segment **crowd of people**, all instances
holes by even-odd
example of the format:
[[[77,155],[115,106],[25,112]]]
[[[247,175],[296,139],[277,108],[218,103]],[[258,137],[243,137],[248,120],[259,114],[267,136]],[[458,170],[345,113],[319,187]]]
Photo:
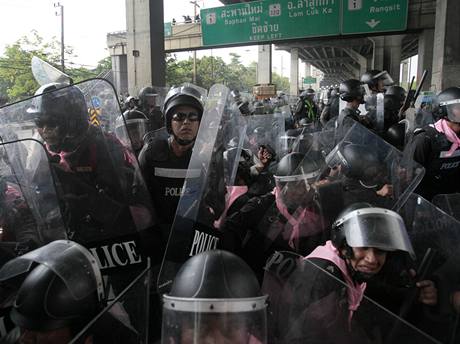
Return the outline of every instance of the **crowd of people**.
[[[408,90],[396,85],[387,71],[371,70],[358,79],[344,80],[339,87],[316,91],[310,88],[293,95],[279,94],[261,100],[217,84],[209,90],[190,84],[165,88],[148,85],[119,105],[117,97],[100,79],[70,85],[54,83],[41,86],[32,99],[0,108],[1,163],[0,170],[0,299],[2,343],[297,343],[457,343],[460,312],[460,290],[456,249],[460,241],[460,213],[455,211],[456,194],[460,192],[460,87],[449,87],[438,94]],[[96,125],[91,116],[100,116]]]

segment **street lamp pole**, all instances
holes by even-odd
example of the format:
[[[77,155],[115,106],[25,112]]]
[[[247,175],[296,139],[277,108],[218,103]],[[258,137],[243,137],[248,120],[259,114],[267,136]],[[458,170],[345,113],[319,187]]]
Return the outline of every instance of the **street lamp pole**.
[[[60,9],[60,13],[56,12],[55,13],[56,16],[60,16],[61,18],[61,68],[62,72],[65,72],[64,52],[64,6],[62,5],[58,2],[59,3],[54,3],[54,6],[55,8],[59,7]]]
[[[197,74],[196,55],[196,50],[193,50],[193,83],[196,84],[197,82]],[[194,1],[190,1],[190,3],[194,5],[194,21],[195,21],[197,14],[197,7],[200,8],[196,0]]]

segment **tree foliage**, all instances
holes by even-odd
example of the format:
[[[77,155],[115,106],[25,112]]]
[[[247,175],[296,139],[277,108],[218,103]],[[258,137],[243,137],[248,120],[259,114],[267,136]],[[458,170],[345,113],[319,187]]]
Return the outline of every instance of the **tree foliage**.
[[[28,35],[23,37],[11,45],[7,45],[3,56],[0,56],[0,104],[15,101],[33,95],[39,86],[33,77],[30,65],[33,56],[39,57],[59,69],[60,65],[60,43],[55,37],[50,41],[45,41],[35,30]],[[240,55],[230,52],[231,61],[227,64],[221,57],[207,56],[196,59],[196,84],[207,89],[216,83],[221,83],[232,89],[237,89],[241,91],[252,92],[252,87],[257,83],[257,63],[253,62],[246,66],[242,63]],[[105,71],[111,70],[111,58],[107,57],[99,62],[97,68],[89,68],[70,62],[75,56],[71,47],[65,46],[66,73],[76,82],[101,75]],[[168,86],[177,85],[187,82],[193,82],[193,59],[177,60],[174,55],[166,54],[166,78]],[[272,78],[278,89],[285,91],[289,89],[289,79],[273,73]]]
[[[36,31],[32,31],[30,35],[21,38],[11,45],[7,45],[3,56],[0,56],[0,103],[11,102],[33,95],[39,86],[33,76],[31,68],[31,60],[34,55],[46,61],[60,70],[60,42],[55,38],[48,42],[43,39]],[[71,67],[66,68],[65,72],[76,82],[97,76],[104,70],[111,69],[111,62],[110,57],[101,60],[95,69],[89,69],[82,66],[78,66],[69,61],[75,57],[72,47],[66,46],[64,50],[66,65]]]
[[[253,62],[246,66],[242,64],[240,55],[234,53],[230,53],[231,59],[230,63],[226,64],[221,57],[207,56],[196,59],[197,77],[196,84],[207,89],[217,82],[225,85],[231,89],[236,89],[247,92],[252,92],[252,88],[257,82],[257,63]],[[168,86],[178,85],[187,82],[193,82],[193,59],[182,60],[178,60],[172,55],[168,54],[166,60],[166,81]],[[277,85],[277,90],[289,91],[289,79],[272,72],[273,83]]]

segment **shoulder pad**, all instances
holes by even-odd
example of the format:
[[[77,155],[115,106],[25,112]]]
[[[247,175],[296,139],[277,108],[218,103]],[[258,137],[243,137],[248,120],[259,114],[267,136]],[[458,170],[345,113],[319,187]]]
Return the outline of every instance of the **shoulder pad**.
[[[169,144],[167,139],[161,138],[157,138],[159,139],[154,139],[148,142],[145,154],[147,154],[149,160],[154,161],[165,161],[168,159],[169,153]]]

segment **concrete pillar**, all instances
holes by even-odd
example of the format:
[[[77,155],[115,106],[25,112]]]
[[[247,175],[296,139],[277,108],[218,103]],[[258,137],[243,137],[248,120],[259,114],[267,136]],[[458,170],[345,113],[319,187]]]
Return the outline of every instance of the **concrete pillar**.
[[[403,35],[394,35],[385,37],[384,58],[383,70],[386,70],[391,76],[396,84],[399,84],[401,59],[402,45]]]
[[[367,64],[367,70],[371,70],[374,69],[374,58],[373,54],[366,56]]]
[[[365,73],[368,69],[368,63],[367,58],[363,56],[351,48],[344,48],[344,50],[359,66],[359,68],[357,68],[351,64],[348,64],[350,68],[348,69],[353,72],[355,79],[359,79],[361,75]]]
[[[165,86],[165,76],[166,66],[164,46],[164,21],[163,0],[149,0],[150,22],[150,52],[151,61],[150,65],[151,77],[151,85],[160,86]]]
[[[306,62],[305,65],[305,77],[311,77],[312,75],[312,65],[310,63]]]
[[[402,68],[401,76],[400,85],[406,89],[407,89],[408,82],[409,64],[409,60],[407,59],[405,60],[403,60],[401,64]]]
[[[460,26],[458,23],[458,15],[460,12],[460,1],[456,0],[445,0],[436,2],[436,16],[434,36],[433,64],[432,71],[432,83],[435,87],[437,92],[446,88],[459,85],[460,73]]]
[[[129,93],[136,96],[141,88],[150,85],[163,86],[164,82],[165,67],[163,21],[163,1],[151,0],[126,0],[127,50],[128,83]]]
[[[381,70],[383,69],[384,53],[385,37],[381,36],[376,37],[370,38],[373,42],[373,69]]]
[[[299,85],[299,56],[298,49],[294,48],[290,50],[291,63],[290,64],[290,95],[298,95]]]
[[[417,75],[420,79],[424,70],[427,70],[428,72],[426,79],[422,88],[422,90],[430,90],[432,77],[433,59],[434,32],[434,29],[426,29],[419,35],[418,48],[418,58]]]
[[[112,55],[111,58],[112,63],[113,83],[116,89],[118,94],[122,93],[124,96],[128,91],[128,83],[127,60],[127,55]]]
[[[257,84],[270,84],[272,80],[271,75],[272,64],[272,60],[271,45],[270,44],[266,45],[258,45],[258,53],[257,76]]]

